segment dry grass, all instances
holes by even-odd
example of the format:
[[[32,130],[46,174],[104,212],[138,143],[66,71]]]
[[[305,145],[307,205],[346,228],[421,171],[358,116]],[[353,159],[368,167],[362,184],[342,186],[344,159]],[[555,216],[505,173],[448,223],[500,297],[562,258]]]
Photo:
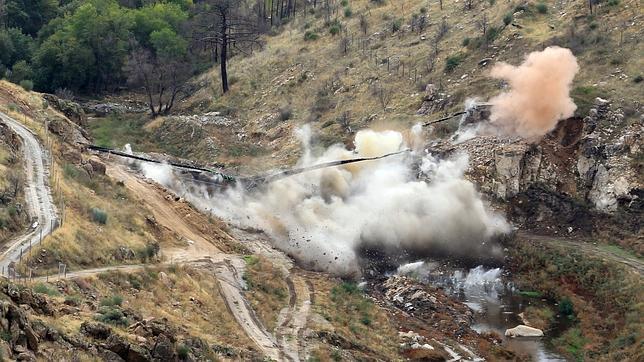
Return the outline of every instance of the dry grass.
[[[289,301],[289,293],[284,274],[266,258],[262,256],[253,256],[245,258],[247,262],[247,267],[243,277],[247,285],[248,290],[245,294],[258,316],[264,325],[269,331],[273,331],[277,325],[279,312],[284,308],[288,307]]]
[[[393,327],[386,312],[377,305],[354,284],[312,273],[306,273],[307,279],[311,281],[315,290],[315,300],[313,304],[313,311],[315,315],[312,329],[319,333],[324,332],[337,335],[342,339],[355,345],[347,351],[359,359],[368,359],[375,358],[389,360],[396,360],[400,359],[398,352],[398,337],[397,332]],[[314,356],[324,361],[330,355],[333,359],[343,353],[341,347],[327,344],[316,345]]]
[[[572,47],[582,67],[573,87],[593,87],[597,95],[617,101],[631,119],[637,118],[633,110],[641,92],[641,84],[632,81],[643,69],[641,27],[628,25],[638,16],[636,0],[621,1],[617,6],[601,5],[593,17],[587,17],[586,4],[578,2],[548,3],[548,13],[540,14],[534,1],[525,3],[517,1],[475,2],[475,8],[465,12],[463,2],[445,0],[442,12],[437,4],[410,0],[388,1],[382,7],[365,0],[354,0],[348,2],[354,15],[346,19],[341,8],[336,18],[342,23],[343,34],[335,36],[330,35],[321,13],[299,17],[289,23],[278,35],[267,37],[267,47],[249,57],[236,57],[231,61],[230,74],[235,80],[229,93],[222,95],[219,89],[219,74],[217,68],[201,77],[200,84],[206,84],[185,104],[195,110],[210,109],[227,111],[240,119],[239,129],[243,129],[250,139],[268,150],[267,154],[245,160],[248,169],[275,167],[297,159],[299,145],[296,139],[288,136],[295,126],[311,122],[319,135],[318,141],[323,145],[350,140],[336,120],[347,112],[354,131],[365,127],[405,129],[415,122],[424,121],[461,108],[464,100],[469,97],[487,98],[500,91],[499,83],[487,77],[488,69],[477,64],[480,60],[487,57],[518,64],[526,52],[541,49],[551,44]],[[450,96],[446,107],[432,115],[420,116],[415,115],[423,96],[422,88],[432,82]],[[463,46],[463,39],[470,38],[472,44],[483,35],[479,25],[485,15],[489,29],[498,28],[498,35],[485,46]],[[439,45],[434,69],[429,72],[426,65],[432,57],[432,43],[443,18],[450,28]],[[423,6],[427,10],[429,26],[423,32],[412,32],[405,28],[414,14],[419,14]],[[385,108],[374,93],[374,87],[379,85],[391,92],[391,99]],[[526,11],[514,17],[513,22],[519,26],[504,26],[503,17],[514,12],[519,4],[527,4]],[[462,62],[450,73],[444,72],[446,59],[455,54],[462,54]],[[365,15],[370,25],[367,35],[363,35],[359,25],[361,13]],[[339,48],[343,35],[354,40],[346,54]],[[279,109],[292,109],[292,119],[279,121]],[[391,23],[402,18],[401,30],[392,34]],[[305,30],[319,35],[319,39],[311,41],[304,40]],[[588,110],[584,100],[577,96],[581,115]],[[219,138],[224,148],[233,141]],[[362,42],[367,36],[371,39],[366,48]],[[376,115],[371,122],[364,121],[372,115]],[[390,61],[389,71],[386,62],[388,57]]]
[[[67,334],[78,333],[81,322],[94,319],[96,312],[89,308],[87,302],[94,303],[117,295],[122,297],[122,302],[119,308],[137,314],[142,318],[166,319],[168,324],[178,330],[178,339],[185,337],[199,337],[210,345],[215,344],[245,349],[253,345],[230,314],[218,290],[218,282],[210,270],[184,266],[160,268],[153,267],[139,272],[126,273],[116,272],[103,273],[93,277],[85,277],[76,282],[67,282],[65,294],[56,298],[61,300],[70,296],[80,301],[80,313],[54,317],[42,317],[46,323]],[[119,334],[128,337],[127,326],[114,325],[110,326]],[[78,289],[77,284],[84,285],[87,290]],[[96,300],[90,297],[95,294]]]
[[[43,144],[47,144],[47,140],[53,140],[51,147],[54,157],[54,163],[50,177],[54,201],[60,213],[64,209],[64,225],[56,230],[53,235],[45,239],[42,246],[34,250],[23,261],[34,269],[35,274],[43,274],[58,268],[58,261],[67,264],[69,270],[113,264],[136,263],[141,261],[137,254],[142,255],[147,245],[156,243],[163,244],[172,243],[165,234],[161,234],[146,223],[145,216],[152,214],[129,193],[127,189],[105,176],[99,175],[89,176],[86,171],[62,157],[62,150],[69,147],[56,137],[51,138],[44,131],[45,120],[51,117],[63,117],[50,107],[44,108],[42,99],[38,93],[26,92],[21,88],[5,81],[0,81],[0,109],[24,124],[37,134]],[[107,222],[103,224],[93,221],[91,211],[94,207],[107,213]],[[126,248],[134,252],[135,258],[123,261],[116,258],[119,248]]]

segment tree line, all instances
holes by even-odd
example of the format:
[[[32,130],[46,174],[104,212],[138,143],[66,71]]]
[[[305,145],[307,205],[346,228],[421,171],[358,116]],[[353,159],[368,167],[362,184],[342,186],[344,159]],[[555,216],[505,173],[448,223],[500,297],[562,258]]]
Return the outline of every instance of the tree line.
[[[144,90],[152,116],[170,112],[187,79],[210,67],[215,62],[220,64],[222,91],[229,91],[227,65],[233,54],[247,54],[262,46],[261,35],[311,6],[317,7],[318,1],[294,0],[0,0],[0,75],[16,83],[29,81],[37,91],[52,93],[63,90],[77,94],[99,94],[124,88]]]

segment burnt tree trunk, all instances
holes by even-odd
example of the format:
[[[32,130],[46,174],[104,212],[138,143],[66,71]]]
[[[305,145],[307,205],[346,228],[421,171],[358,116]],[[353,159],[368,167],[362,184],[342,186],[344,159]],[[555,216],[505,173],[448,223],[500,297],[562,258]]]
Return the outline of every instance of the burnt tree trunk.
[[[220,59],[222,86],[223,94],[229,91],[228,79],[227,74],[227,61],[228,53],[227,55],[228,45],[228,40],[227,36],[228,28],[226,16],[225,14],[222,14],[221,21],[221,43],[220,45],[221,49]]]

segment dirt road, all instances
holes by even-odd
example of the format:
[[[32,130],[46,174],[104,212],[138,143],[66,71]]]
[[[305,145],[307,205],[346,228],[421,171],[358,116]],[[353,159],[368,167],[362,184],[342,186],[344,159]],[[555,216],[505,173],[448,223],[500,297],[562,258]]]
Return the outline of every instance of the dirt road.
[[[57,226],[59,221],[49,186],[49,165],[48,154],[34,134],[27,128],[19,122],[0,112],[0,120],[11,128],[22,140],[23,157],[25,173],[24,193],[28,211],[33,220],[37,220],[36,224],[30,225],[30,229],[20,236],[1,246],[0,263],[0,269],[6,273],[11,263],[19,260],[23,252],[39,244],[41,240],[52,232]]]
[[[620,253],[615,250],[611,250],[604,244],[593,243],[575,239],[549,236],[537,235],[521,232],[516,236],[522,240],[531,241],[537,241],[548,244],[577,250],[590,255],[606,260],[624,265],[629,269],[642,275],[644,272],[644,261],[636,256],[632,256],[625,253]]]
[[[219,282],[221,294],[229,310],[235,319],[248,336],[266,356],[274,360],[283,360],[285,355],[273,336],[266,329],[258,318],[243,294],[244,284],[242,277],[244,273],[245,262],[241,256],[222,253],[208,237],[189,225],[179,213],[178,214],[157,188],[153,187],[143,178],[130,172],[122,165],[109,163],[107,169],[107,173],[110,177],[123,182],[127,188],[151,209],[158,224],[171,230],[187,241],[187,246],[169,248],[161,251],[166,259],[176,263],[194,263],[208,260]],[[128,266],[119,270],[133,270],[144,266]],[[101,268],[99,272],[109,271],[109,268]],[[89,271],[80,271],[86,275]]]

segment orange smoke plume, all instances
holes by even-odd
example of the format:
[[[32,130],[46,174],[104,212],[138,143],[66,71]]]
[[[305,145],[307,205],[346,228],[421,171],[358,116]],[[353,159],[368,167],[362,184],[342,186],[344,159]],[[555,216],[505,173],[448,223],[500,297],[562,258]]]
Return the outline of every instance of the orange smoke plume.
[[[529,53],[524,61],[519,67],[504,63],[497,64],[491,71],[491,77],[507,81],[510,90],[494,97],[490,101],[492,107],[491,122],[504,133],[511,135],[516,135],[526,138],[533,138],[542,136],[554,129],[558,121],[572,116],[577,107],[569,95],[573,79],[579,68],[576,58],[569,49],[558,47],[548,47],[542,51]]]

